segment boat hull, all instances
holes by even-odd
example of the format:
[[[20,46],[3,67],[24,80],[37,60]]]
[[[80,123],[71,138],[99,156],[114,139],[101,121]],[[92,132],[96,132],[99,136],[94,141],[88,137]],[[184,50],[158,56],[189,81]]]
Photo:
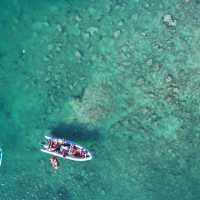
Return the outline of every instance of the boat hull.
[[[71,141],[67,140],[63,140],[64,142],[64,144],[72,144],[76,146],[78,148],[83,149],[87,151],[87,155],[89,156],[85,157],[76,157],[72,155],[68,155],[64,156],[60,153],[56,151],[49,151],[48,149],[48,145],[43,145],[43,148],[40,150],[44,153],[46,153],[50,155],[62,158],[68,160],[83,162],[84,161],[88,161],[92,159],[92,153],[88,150],[82,146],[75,143]],[[45,136],[45,139],[50,140],[56,139],[58,138],[54,138],[49,136]]]

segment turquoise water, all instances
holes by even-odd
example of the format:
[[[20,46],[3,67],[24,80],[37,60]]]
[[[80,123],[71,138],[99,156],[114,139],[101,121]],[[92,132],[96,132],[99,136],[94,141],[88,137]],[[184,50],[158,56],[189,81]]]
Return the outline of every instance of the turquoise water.
[[[95,200],[200,200],[200,127],[199,123],[200,115],[200,27],[200,2],[196,0],[98,0],[81,1],[75,0],[62,0],[58,1],[46,0],[41,1],[37,0],[1,0],[0,6],[0,145],[4,152],[4,157],[0,171],[0,200],[7,200]],[[41,143],[48,134],[69,138],[87,147],[94,153],[95,157],[92,161],[81,163],[62,160],[59,170],[55,171],[51,168],[49,161],[50,157],[40,152]]]

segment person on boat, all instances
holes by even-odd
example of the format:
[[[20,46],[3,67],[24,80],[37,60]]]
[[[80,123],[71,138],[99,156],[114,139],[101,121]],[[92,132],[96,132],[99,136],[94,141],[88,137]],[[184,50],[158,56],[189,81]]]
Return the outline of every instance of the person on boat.
[[[86,152],[86,151],[82,149],[80,152],[80,157],[85,158],[86,158],[87,153]]]
[[[63,141],[59,139],[60,140],[54,139],[56,140],[49,140],[48,143],[48,150],[50,151],[54,151],[59,150],[60,147],[63,143]]]
[[[78,152],[77,148],[75,146],[72,150],[72,154],[73,156],[77,156]]]
[[[57,170],[59,166],[59,162],[57,158],[54,156],[50,159],[50,160],[52,167],[56,170]]]
[[[67,156],[69,151],[69,147],[67,146],[61,146],[60,151],[62,153],[63,157],[66,157]]]
[[[68,153],[69,155],[73,155],[73,151],[74,147],[71,143],[68,147]]]

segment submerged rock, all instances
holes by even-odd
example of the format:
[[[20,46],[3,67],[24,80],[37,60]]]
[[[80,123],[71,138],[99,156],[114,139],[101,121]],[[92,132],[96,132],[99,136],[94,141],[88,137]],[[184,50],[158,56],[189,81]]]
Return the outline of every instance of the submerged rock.
[[[75,57],[78,59],[81,59],[82,55],[82,54],[78,49],[75,53]]]
[[[168,14],[163,17],[163,22],[168,26],[175,27],[176,25],[176,19],[174,19],[174,17]]]
[[[152,59],[148,59],[146,63],[149,67],[150,66],[153,64],[153,60]]]
[[[78,15],[76,15],[75,18],[76,21],[79,22],[81,21],[81,17]]]
[[[48,47],[48,51],[52,51],[53,49],[53,44],[48,44],[47,49]]]
[[[116,39],[120,36],[121,32],[122,31],[118,30],[113,33],[113,37]]]
[[[56,26],[56,30],[59,32],[63,32],[63,26],[62,28],[61,24],[57,24]]]
[[[89,35],[94,35],[97,31],[98,33],[98,28],[96,27],[90,27],[86,30],[91,34]]]
[[[168,83],[172,82],[173,78],[173,76],[169,74],[166,78],[165,81]]]

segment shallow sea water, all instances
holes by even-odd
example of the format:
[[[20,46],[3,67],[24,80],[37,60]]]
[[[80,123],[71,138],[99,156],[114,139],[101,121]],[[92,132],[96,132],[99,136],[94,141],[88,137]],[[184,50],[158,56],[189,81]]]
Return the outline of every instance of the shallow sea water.
[[[4,152],[4,157],[0,171],[0,200],[108,200],[200,200],[200,127],[199,123],[200,117],[200,2],[196,0],[89,0],[82,1],[74,0],[62,0],[58,1],[46,0],[41,1],[37,0],[1,0],[0,6],[0,145]],[[50,157],[40,152],[41,144],[44,140],[44,136],[48,134],[68,138],[89,148],[94,153],[95,157],[91,162],[79,163],[62,160],[59,170],[55,171],[51,168],[49,161]]]

